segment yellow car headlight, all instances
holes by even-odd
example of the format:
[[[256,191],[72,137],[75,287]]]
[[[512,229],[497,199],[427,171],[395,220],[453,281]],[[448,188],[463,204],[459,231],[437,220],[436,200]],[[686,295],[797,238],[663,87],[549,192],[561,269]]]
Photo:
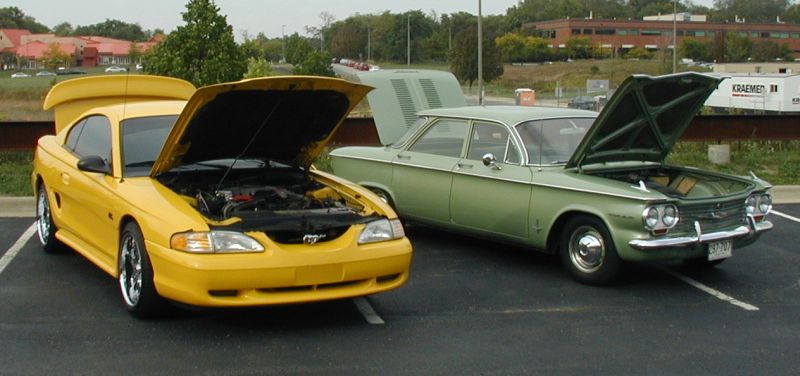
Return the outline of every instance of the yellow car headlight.
[[[264,247],[254,239],[242,233],[229,231],[213,231],[209,232],[188,232],[175,234],[171,237],[170,244],[171,249],[192,253],[233,253],[264,252]]]
[[[387,220],[389,219],[381,219],[367,223],[365,227],[361,232],[358,239],[359,244],[371,243],[399,239],[405,236],[403,227],[399,219]]]

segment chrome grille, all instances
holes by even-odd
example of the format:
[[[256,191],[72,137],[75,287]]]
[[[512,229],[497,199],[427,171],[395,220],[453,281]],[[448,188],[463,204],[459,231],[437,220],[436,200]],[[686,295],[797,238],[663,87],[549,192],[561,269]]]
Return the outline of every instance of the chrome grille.
[[[704,233],[734,228],[742,225],[746,225],[745,204],[744,200],[739,199],[716,203],[689,205],[683,205],[679,206],[680,222],[669,232],[674,233],[694,233],[694,222],[699,221],[701,229]]]

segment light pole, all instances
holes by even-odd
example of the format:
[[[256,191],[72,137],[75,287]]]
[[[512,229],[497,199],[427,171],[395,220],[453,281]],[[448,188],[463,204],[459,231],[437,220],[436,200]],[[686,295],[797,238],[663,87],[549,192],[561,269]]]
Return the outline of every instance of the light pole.
[[[282,63],[285,63],[286,61],[285,41],[285,29],[286,25],[285,24],[281,26],[282,28]]]
[[[408,14],[407,19],[407,66],[411,67],[410,66],[410,14]]]
[[[483,76],[482,67],[483,63],[482,52],[482,9],[481,0],[478,0],[478,58],[477,62],[478,70],[478,105],[481,106],[483,105]]]
[[[369,25],[368,26],[368,31],[367,50],[367,61],[368,63],[371,59],[371,29]]]
[[[673,11],[673,51],[672,49],[673,55],[673,65],[672,74],[676,73],[677,69],[677,26],[676,28],[677,20],[677,0],[674,0],[673,3],[674,8]]]

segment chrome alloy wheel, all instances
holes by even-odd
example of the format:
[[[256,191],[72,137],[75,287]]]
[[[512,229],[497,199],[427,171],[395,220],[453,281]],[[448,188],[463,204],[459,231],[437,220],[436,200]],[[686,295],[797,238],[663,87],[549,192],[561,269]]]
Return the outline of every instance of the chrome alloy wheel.
[[[126,304],[130,307],[137,306],[142,290],[143,265],[142,260],[143,253],[141,247],[133,234],[129,232],[123,233],[122,246],[119,259],[119,283],[122,294]]]
[[[37,219],[36,223],[38,236],[42,245],[47,245],[53,230],[50,210],[45,187],[40,185],[37,200]]]
[[[597,230],[590,226],[579,226],[572,234],[569,240],[569,257],[573,265],[580,271],[584,273],[592,273],[598,270],[602,267],[605,257],[605,247],[602,236]]]

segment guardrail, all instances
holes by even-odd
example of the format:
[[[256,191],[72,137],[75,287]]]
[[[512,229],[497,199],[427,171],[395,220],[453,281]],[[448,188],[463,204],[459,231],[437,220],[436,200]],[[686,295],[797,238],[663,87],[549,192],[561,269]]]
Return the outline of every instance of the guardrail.
[[[696,116],[680,140],[689,141],[707,141],[712,142],[754,140],[774,140],[778,141],[795,140],[800,140],[800,114],[790,115],[722,115]],[[27,122],[0,122],[0,151],[25,150],[33,150],[39,137],[53,133],[54,125],[53,121],[31,121]],[[372,118],[348,118],[332,137],[331,145],[379,145],[378,135]]]

